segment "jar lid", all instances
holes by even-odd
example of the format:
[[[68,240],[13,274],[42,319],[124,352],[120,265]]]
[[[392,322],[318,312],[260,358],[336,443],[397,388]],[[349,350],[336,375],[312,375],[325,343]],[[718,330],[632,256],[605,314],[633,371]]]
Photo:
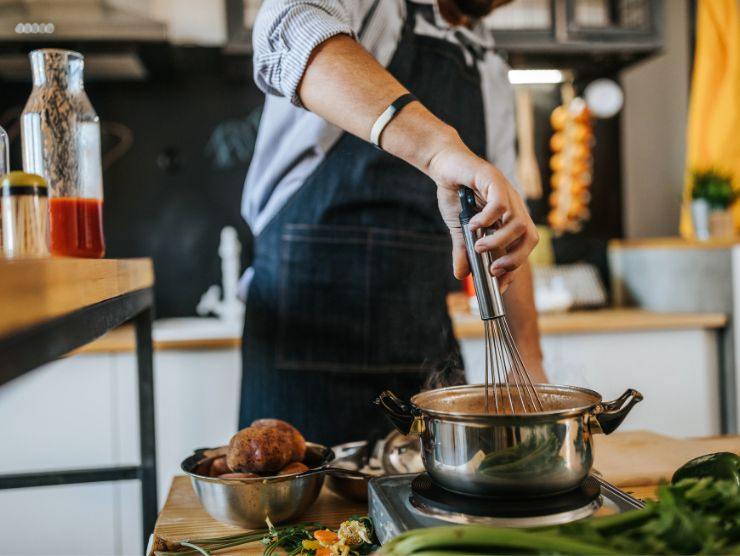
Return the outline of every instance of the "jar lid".
[[[31,195],[48,196],[48,189],[46,180],[41,176],[20,171],[13,171],[0,177],[0,187],[4,196],[23,195]]]

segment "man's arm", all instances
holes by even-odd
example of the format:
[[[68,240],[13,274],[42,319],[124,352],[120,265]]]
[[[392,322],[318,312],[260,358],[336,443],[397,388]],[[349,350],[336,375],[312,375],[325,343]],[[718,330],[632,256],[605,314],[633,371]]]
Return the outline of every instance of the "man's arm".
[[[493,165],[473,154],[464,144],[455,130],[437,118],[418,101],[407,106],[385,129],[380,139],[383,149],[408,162],[432,178],[437,185],[440,211],[451,232],[455,275],[462,279],[469,271],[465,249],[458,222],[459,204],[457,190],[460,184],[474,189],[485,203],[480,213],[471,220],[471,228],[488,227],[501,219],[502,225],[497,232],[478,241],[476,247],[479,251],[500,250],[506,253],[492,264],[491,272],[499,277],[505,288],[513,278],[512,271],[522,264],[537,241],[537,234],[523,200],[506,179]],[[350,36],[338,35],[323,42],[313,50],[297,90],[301,102],[305,107],[345,130],[367,140],[374,122],[387,106],[407,90],[360,45]]]
[[[543,355],[541,351],[537,315],[534,303],[531,267],[526,263],[516,270],[516,278],[509,288],[504,296],[504,302],[507,314],[507,318],[512,330],[513,335],[525,365],[533,382],[538,383],[546,383],[547,379],[543,365]]]
[[[253,33],[255,80],[263,91],[285,96],[345,130],[367,140],[374,122],[387,106],[407,90],[354,39],[354,33],[364,15],[360,8],[368,3],[355,0],[266,0],[256,20]],[[436,183],[440,211],[452,235],[454,272],[458,278],[465,277],[469,269],[458,221],[459,203],[457,193],[460,184],[475,189],[484,206],[471,222],[473,230],[501,221],[502,226],[495,234],[479,240],[477,247],[480,251],[499,249],[506,254],[496,260],[491,269],[505,287],[512,279],[512,271],[523,263],[537,241],[537,234],[522,199],[497,168],[472,153],[464,144],[455,130],[441,121],[417,101],[405,107],[385,129],[380,139],[383,148],[420,169]]]

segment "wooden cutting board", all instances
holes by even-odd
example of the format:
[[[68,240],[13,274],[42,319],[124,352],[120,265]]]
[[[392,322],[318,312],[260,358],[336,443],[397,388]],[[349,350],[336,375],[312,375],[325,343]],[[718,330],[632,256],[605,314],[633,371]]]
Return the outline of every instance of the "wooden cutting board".
[[[720,451],[731,451],[740,454],[740,436],[731,436],[695,439],[678,439],[644,431],[619,432],[609,436],[595,435],[596,467],[606,479],[638,498],[653,497],[655,490],[655,485],[664,479],[669,480],[674,471],[688,460],[703,454]],[[154,550],[165,550],[175,547],[180,540],[223,536],[240,532],[239,528],[216,521],[203,510],[190,484],[189,478],[181,476],[174,479],[168,498],[156,524],[151,543]],[[368,512],[366,504],[346,501],[331,493],[325,488],[315,505],[311,507],[302,521],[318,521],[335,528],[342,521],[353,515],[364,515]],[[258,544],[222,552],[224,556],[262,554],[262,547]]]
[[[645,431],[627,431],[608,436],[598,435],[594,436],[595,446],[595,460],[594,467],[612,484],[621,487],[656,484],[664,480],[669,481],[674,471],[689,460],[704,454],[722,451],[740,453],[740,436],[711,437],[698,439],[680,439]]]

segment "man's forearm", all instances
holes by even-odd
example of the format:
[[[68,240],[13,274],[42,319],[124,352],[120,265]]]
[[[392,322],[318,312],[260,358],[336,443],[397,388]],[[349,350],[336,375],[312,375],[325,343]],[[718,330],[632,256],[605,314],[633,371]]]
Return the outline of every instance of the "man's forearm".
[[[324,42],[313,51],[298,89],[300,99],[304,106],[330,122],[359,137],[367,140],[375,120],[393,101],[408,91],[354,39],[345,35],[337,35]],[[427,172],[430,160],[445,144],[458,140],[456,132],[418,102],[406,106],[397,117],[390,122],[381,136],[381,143],[384,150]]]
[[[533,382],[538,383],[548,382],[543,367],[543,357],[541,349],[536,309],[534,303],[533,283],[530,266],[527,262],[516,271],[516,278],[507,290],[504,297],[508,320],[515,340],[519,348],[520,354]]]

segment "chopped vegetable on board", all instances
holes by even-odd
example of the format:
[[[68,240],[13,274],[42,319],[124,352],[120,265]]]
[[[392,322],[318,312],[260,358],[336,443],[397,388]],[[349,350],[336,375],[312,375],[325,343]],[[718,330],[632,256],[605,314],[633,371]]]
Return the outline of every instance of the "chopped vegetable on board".
[[[336,533],[317,523],[307,523],[275,527],[269,519],[266,519],[268,529],[211,539],[191,539],[179,542],[181,550],[170,552],[157,551],[155,556],[193,556],[213,553],[220,550],[244,546],[245,544],[260,543],[264,546],[263,553],[267,556],[278,553],[293,556],[361,556],[373,553],[378,547],[374,538],[374,531],[371,520],[366,516],[348,520],[342,523]]]

